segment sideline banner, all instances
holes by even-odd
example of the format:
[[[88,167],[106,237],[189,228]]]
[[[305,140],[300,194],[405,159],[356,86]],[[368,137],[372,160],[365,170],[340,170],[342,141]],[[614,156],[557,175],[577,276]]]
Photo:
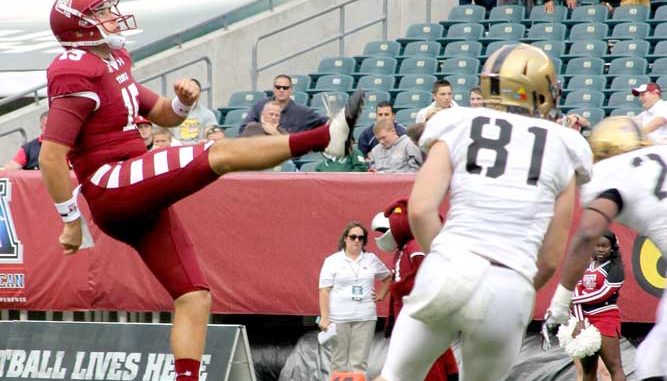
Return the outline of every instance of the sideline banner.
[[[171,380],[175,379],[173,357],[169,348],[170,325],[159,324],[96,323],[29,322],[0,322],[0,380],[131,380],[152,381]],[[209,325],[206,350],[201,362],[200,381],[256,381],[245,328],[239,325]]]
[[[337,173],[279,173],[255,172],[226,175],[201,191],[174,205],[178,215],[187,228],[211,287],[214,312],[232,314],[318,315],[318,277],[324,259],[335,251],[344,226],[354,219],[370,228],[371,218],[398,197],[409,194],[415,176],[408,174]],[[37,171],[13,171],[0,181],[12,192],[0,196],[0,260],[0,309],[41,310],[77,310],[168,311],[173,307],[170,297],[146,268],[137,254],[127,246],[107,237],[91,222],[91,230],[97,246],[72,256],[64,256],[57,243],[63,225]],[[625,280],[619,300],[623,322],[654,322],[657,303],[665,284],[664,271],[665,262],[652,244],[623,226],[614,225],[613,229],[619,235],[625,270]],[[557,281],[557,276],[538,294],[534,317],[541,320]],[[380,252],[371,238],[366,248],[390,266],[393,255]],[[378,305],[380,315],[386,315],[386,302]],[[577,228],[580,210],[576,213],[572,231]],[[89,217],[87,205],[81,201],[82,212]]]

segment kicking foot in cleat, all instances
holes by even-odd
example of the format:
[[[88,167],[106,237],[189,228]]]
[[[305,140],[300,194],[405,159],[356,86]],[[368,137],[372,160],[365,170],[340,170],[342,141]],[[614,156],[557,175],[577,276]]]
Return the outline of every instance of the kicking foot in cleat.
[[[350,97],[344,109],[339,112],[329,121],[330,141],[324,152],[330,155],[339,157],[346,156],[350,151],[352,140],[352,130],[363,108],[363,102],[365,94],[363,90],[358,90]]]

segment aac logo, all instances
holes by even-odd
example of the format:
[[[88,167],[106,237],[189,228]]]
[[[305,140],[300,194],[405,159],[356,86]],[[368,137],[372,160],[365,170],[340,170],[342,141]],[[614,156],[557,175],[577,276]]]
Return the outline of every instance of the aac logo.
[[[638,236],[635,240],[633,247],[632,264],[636,280],[643,289],[650,294],[660,298],[665,288],[666,280],[665,276],[666,272],[667,262],[658,249],[649,239],[643,236]]]
[[[19,264],[23,263],[23,248],[16,236],[16,232],[8,202],[11,198],[11,184],[9,180],[5,178],[0,178],[0,264]]]

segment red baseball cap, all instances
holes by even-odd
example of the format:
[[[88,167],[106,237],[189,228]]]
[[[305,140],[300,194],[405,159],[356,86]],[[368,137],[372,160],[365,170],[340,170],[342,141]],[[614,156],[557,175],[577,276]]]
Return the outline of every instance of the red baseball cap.
[[[137,115],[135,118],[135,123],[137,126],[141,124],[148,124],[152,126],[152,122],[145,118],[140,115]]]
[[[661,91],[660,86],[655,83],[645,83],[638,87],[632,89],[632,95],[637,96],[641,93],[643,93],[647,91],[657,91],[660,95]]]

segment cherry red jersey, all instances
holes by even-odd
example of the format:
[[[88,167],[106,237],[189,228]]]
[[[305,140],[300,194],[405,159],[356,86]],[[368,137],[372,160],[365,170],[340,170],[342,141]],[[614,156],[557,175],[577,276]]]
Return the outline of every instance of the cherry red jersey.
[[[582,278],[576,285],[572,301],[575,306],[579,305],[582,307],[584,315],[591,315],[613,310],[618,310],[617,301],[620,289],[624,281],[624,275],[620,264],[614,264],[610,261],[608,261],[597,267],[593,261],[586,270]]]
[[[103,164],[122,161],[146,153],[146,148],[135,124],[135,119],[138,114],[147,115],[157,101],[158,95],[136,83],[131,74],[131,58],[125,49],[114,50],[110,59],[104,59],[94,54],[78,49],[70,49],[55,58],[47,70],[49,104],[59,97],[75,96],[90,99],[95,102],[95,107],[81,126],[48,124],[43,138],[71,147],[69,159],[80,182],[84,181]]]

